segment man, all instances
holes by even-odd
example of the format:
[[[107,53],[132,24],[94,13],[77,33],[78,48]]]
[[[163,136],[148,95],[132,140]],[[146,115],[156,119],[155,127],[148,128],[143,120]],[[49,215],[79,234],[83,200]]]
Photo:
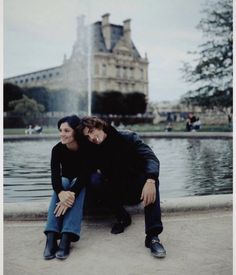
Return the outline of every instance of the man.
[[[159,235],[163,229],[161,218],[161,214],[159,194],[159,161],[149,146],[144,143],[134,132],[118,132],[114,127],[110,126],[104,121],[96,117],[86,117],[81,120],[79,131],[89,142],[88,153],[94,162],[94,168],[99,170],[100,179],[103,178],[103,185],[106,191],[106,200],[109,205],[116,215],[117,221],[110,232],[114,234],[122,233],[127,226],[131,224],[131,218],[129,214],[122,205],[127,204],[137,204],[143,201],[145,218],[145,234],[146,232],[145,246],[148,247],[153,255],[160,258],[165,257],[166,252],[159,239]],[[94,182],[98,183],[98,176]]]

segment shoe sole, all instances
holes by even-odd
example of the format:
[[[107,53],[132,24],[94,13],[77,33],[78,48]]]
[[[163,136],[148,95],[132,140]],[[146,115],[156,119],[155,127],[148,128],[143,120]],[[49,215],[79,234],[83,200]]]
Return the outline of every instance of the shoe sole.
[[[55,256],[50,256],[52,257],[44,257],[44,260],[50,260],[55,258]]]
[[[151,256],[152,255],[157,258],[165,258],[166,257],[166,253],[160,254],[156,254],[151,252]]]
[[[60,257],[56,256],[57,259],[62,260],[68,259],[66,258],[69,256],[64,257]]]

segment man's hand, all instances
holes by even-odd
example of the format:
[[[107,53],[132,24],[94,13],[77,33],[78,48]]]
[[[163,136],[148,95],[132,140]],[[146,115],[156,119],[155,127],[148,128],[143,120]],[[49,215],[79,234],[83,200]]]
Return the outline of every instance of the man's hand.
[[[72,207],[75,200],[75,193],[70,191],[61,191],[58,195],[58,196],[60,200],[60,203],[61,201],[64,205],[64,206],[68,207]]]
[[[54,213],[56,217],[60,217],[60,216],[65,214],[65,213],[68,208],[68,207],[63,204],[65,203],[59,202],[58,202],[56,207],[54,211]]]
[[[144,207],[149,205],[150,204],[155,202],[156,198],[156,191],[155,180],[151,179],[147,179],[147,180],[143,188],[142,192],[141,197],[140,199],[144,201],[143,202]]]

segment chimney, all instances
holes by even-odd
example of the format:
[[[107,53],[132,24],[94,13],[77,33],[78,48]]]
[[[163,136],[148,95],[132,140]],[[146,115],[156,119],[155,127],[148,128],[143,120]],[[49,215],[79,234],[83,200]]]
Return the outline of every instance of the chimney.
[[[126,42],[131,43],[131,30],[130,25],[131,19],[126,19],[128,20],[123,21],[123,27],[124,37]]]
[[[109,18],[110,14],[108,13],[107,13],[102,16],[102,32],[105,40],[105,44],[107,49],[110,50],[111,46],[111,28],[109,22]]]

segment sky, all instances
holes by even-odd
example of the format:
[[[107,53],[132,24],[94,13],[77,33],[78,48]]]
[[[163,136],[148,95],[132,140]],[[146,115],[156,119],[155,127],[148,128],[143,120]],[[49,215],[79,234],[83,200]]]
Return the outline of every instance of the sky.
[[[70,57],[76,37],[76,17],[83,14],[86,16],[86,23],[92,23],[102,20],[102,15],[110,12],[110,23],[122,25],[124,20],[131,18],[131,37],[142,57],[147,53],[149,64],[149,101],[155,102],[164,101],[176,101],[191,88],[190,84],[185,82],[181,72],[182,62],[192,60],[192,56],[187,53],[193,51],[204,41],[202,33],[196,27],[202,17],[202,11],[210,0],[129,0],[123,1],[105,0],[4,0],[3,5],[4,24],[3,31],[3,48],[4,52],[3,71],[4,78],[62,65],[64,54]]]

